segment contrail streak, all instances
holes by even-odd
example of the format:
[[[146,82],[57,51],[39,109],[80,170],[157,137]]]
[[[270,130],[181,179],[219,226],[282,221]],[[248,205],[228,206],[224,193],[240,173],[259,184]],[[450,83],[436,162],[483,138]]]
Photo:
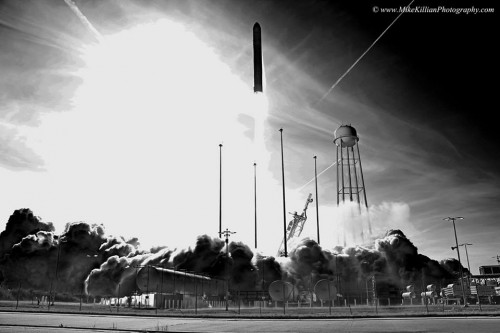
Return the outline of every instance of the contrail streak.
[[[338,161],[333,162],[330,166],[329,166],[319,173],[317,176],[318,177],[328,170],[333,166],[337,164]],[[301,190],[309,184],[314,181],[316,177],[313,178],[298,189],[299,191]]]
[[[76,4],[73,0],[64,0],[64,1],[70,8],[73,12],[80,20],[92,33],[100,43],[103,39],[103,37],[86,17],[79,9]]]
[[[361,55],[347,70],[330,88],[316,103],[318,103],[325,99],[341,81],[356,65],[371,49],[378,41],[391,27],[400,17],[404,12],[405,11],[401,11],[401,12],[390,24],[375,40]],[[411,6],[415,0],[412,0],[408,6],[407,7]]]

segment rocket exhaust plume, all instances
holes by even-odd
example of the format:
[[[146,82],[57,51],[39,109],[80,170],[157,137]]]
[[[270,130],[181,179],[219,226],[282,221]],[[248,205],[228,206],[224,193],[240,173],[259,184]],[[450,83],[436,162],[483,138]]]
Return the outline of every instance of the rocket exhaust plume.
[[[260,24],[256,22],[253,27],[253,43],[254,65],[254,91],[255,93],[259,92],[263,92],[262,75],[262,54],[261,33],[261,29]]]

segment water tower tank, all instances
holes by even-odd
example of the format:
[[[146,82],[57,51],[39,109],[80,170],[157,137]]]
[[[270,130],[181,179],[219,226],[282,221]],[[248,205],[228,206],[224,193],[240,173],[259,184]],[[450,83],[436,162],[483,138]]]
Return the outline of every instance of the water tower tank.
[[[340,125],[334,132],[334,142],[336,149],[337,183],[337,205],[340,205],[340,202],[345,203],[347,199],[350,203],[356,201],[361,208],[362,203],[368,209],[367,199],[358,141],[360,140],[354,127],[347,125]],[[367,222],[370,235],[371,229],[369,218]],[[361,234],[362,239],[364,234],[361,227]],[[345,239],[343,244],[346,244]]]
[[[352,126],[348,125],[342,125],[336,129],[334,133],[335,138],[334,141],[337,146],[339,146],[342,142],[342,147],[350,147],[354,146],[359,139],[356,131]]]

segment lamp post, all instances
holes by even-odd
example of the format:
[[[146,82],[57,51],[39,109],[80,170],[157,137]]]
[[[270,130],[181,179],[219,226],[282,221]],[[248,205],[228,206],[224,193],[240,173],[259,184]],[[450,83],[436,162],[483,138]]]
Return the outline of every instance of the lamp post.
[[[468,267],[469,273],[470,276],[471,274],[470,265],[469,260],[467,246],[470,246],[474,244],[468,243],[464,243],[459,245],[460,246],[464,246],[465,248],[466,255]]]
[[[226,260],[228,260],[229,256],[228,245],[229,238],[231,234],[235,234],[236,232],[229,231],[226,227],[226,230],[220,233],[220,236],[224,235],[225,236],[226,250]],[[227,261],[226,262],[226,293],[225,291],[226,296],[226,300],[225,305],[226,309],[224,310],[228,311],[228,307],[229,289],[229,276],[227,268]]]
[[[443,218],[443,220],[448,221],[452,221],[454,230],[454,234],[456,243],[456,249],[459,262],[460,283],[463,295],[464,308],[465,307],[467,307],[467,303],[464,285],[463,284],[463,273],[460,255],[458,242],[455,223],[455,220],[460,220],[465,219],[462,217],[445,217],[447,218]]]
[[[468,272],[468,283],[469,289],[471,284],[470,279],[472,274],[471,273],[470,265],[469,260],[467,247],[468,245],[472,245],[474,244],[466,243],[464,243],[459,245],[460,246],[464,246],[465,248],[466,255],[468,267],[469,274]]]

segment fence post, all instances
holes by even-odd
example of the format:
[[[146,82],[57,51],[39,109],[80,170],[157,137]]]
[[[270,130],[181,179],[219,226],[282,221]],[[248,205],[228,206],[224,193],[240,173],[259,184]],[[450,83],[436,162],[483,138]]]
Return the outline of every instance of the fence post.
[[[119,302],[120,298],[119,300],[120,290],[120,283],[118,284],[118,288],[117,303],[116,301],[117,305],[116,304],[117,308],[117,312],[119,312],[119,308],[120,306]]]
[[[282,283],[283,300],[283,314],[286,314],[286,310],[285,295],[285,283]]]
[[[327,283],[328,281],[328,294],[329,310],[329,315],[331,315],[331,309],[332,305],[331,294],[330,286],[330,282],[328,279]]]
[[[82,309],[82,300],[84,288],[84,284],[83,282],[80,296],[80,306],[79,311],[83,310]]]
[[[16,309],[18,308],[19,298],[21,286],[21,282],[19,282],[19,286],[17,296]]]
[[[198,304],[198,297],[197,284],[197,280],[198,279],[194,278],[195,288],[195,314],[197,314]]]

